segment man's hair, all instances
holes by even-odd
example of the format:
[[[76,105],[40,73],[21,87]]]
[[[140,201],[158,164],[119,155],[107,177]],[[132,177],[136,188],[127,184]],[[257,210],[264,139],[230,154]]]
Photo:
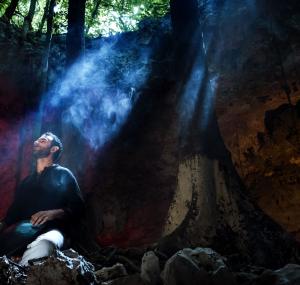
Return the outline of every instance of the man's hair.
[[[56,135],[51,132],[47,132],[42,135],[51,136],[53,139],[51,144],[51,148],[53,146],[57,146],[60,148],[55,152],[53,154],[53,162],[57,162],[59,159],[63,150],[63,145],[61,141]]]

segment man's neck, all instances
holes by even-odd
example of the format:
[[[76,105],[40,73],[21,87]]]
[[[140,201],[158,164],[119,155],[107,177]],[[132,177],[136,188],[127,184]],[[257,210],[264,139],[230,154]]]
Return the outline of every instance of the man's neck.
[[[46,157],[44,158],[39,158],[37,161],[36,169],[37,173],[41,173],[45,168],[50,166],[53,165],[53,161],[52,158]]]

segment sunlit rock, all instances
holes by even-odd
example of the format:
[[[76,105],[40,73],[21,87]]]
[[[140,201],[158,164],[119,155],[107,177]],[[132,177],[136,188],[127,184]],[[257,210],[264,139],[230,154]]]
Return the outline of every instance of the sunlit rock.
[[[94,268],[92,264],[85,260],[83,256],[79,255],[78,253],[71,249],[63,252],[57,251],[57,254],[55,255],[40,261],[33,261],[31,266],[29,266],[28,271],[27,284],[37,285],[40,284],[54,285],[57,284],[65,285],[70,284],[95,284],[96,278],[94,272]]]
[[[0,258],[0,284],[9,284],[14,285],[21,284],[25,284],[26,280],[26,278],[25,269],[10,260],[5,256],[1,257]]]

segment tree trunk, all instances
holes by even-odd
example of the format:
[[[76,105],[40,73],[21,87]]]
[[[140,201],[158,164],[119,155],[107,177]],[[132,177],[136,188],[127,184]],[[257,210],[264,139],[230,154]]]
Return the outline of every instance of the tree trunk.
[[[49,10],[50,0],[47,0],[45,6],[43,15],[41,21],[39,25],[38,32],[41,33],[42,33],[43,28],[46,20],[48,17],[49,12],[50,12]],[[53,19],[53,16],[52,17]]]
[[[31,26],[34,15],[37,2],[37,0],[31,0],[30,5],[29,11],[27,15],[24,20],[23,27],[22,35],[23,39],[25,39],[28,33],[31,29],[32,28]]]
[[[41,90],[43,92],[45,92],[46,88],[47,75],[48,71],[48,63],[51,45],[52,36],[53,30],[54,12],[54,8],[56,4],[56,0],[50,0],[48,9],[47,18],[47,28],[45,46],[45,53],[43,58],[42,67],[42,76],[43,82]]]
[[[85,47],[84,29],[85,15],[85,6],[86,0],[70,0],[68,10],[68,26],[66,42],[66,61],[67,67],[74,63],[79,56],[83,54]]]
[[[13,15],[14,15],[16,9],[19,2],[19,0],[12,0],[10,4],[6,9],[4,15],[2,17],[3,20],[9,22],[10,22],[10,19],[11,21]]]
[[[91,19],[87,26],[86,31],[86,33],[87,35],[94,21],[98,14],[99,8],[102,0],[96,0],[96,2],[92,12]]]
[[[281,266],[297,256],[298,246],[281,228],[266,216],[246,195],[244,187],[232,164],[230,154],[226,148],[221,137],[214,109],[213,91],[210,85],[210,75],[208,71],[208,62],[214,53],[205,50],[202,33],[205,32],[204,27],[199,25],[200,21],[197,1],[171,0],[171,11],[174,35],[177,43],[175,58],[174,76],[178,84],[176,89],[180,122],[179,153],[178,185],[165,227],[165,236],[160,243],[161,250],[171,253],[185,247],[193,247],[200,246],[211,247],[225,255],[237,255],[244,261],[271,267]],[[212,47],[216,44],[218,38],[214,37]]]
[[[84,31],[85,17],[85,8],[86,0],[69,0],[68,15],[68,25],[66,41],[66,69],[70,68],[80,57],[84,55],[85,45],[85,35]],[[69,146],[67,151],[71,155],[63,157],[63,163],[72,169],[72,171],[76,174],[81,171],[84,164],[84,156],[83,152],[78,152],[78,150],[84,149],[83,139],[79,131],[70,123],[64,121],[62,117],[60,117],[61,130],[63,130],[62,137],[65,144]],[[63,114],[63,111],[69,107],[66,105],[61,107],[61,114]]]
[[[48,64],[49,58],[52,39],[53,28],[54,14],[54,8],[56,4],[56,0],[50,0],[48,5],[47,16],[47,28],[44,54],[42,58],[41,66],[40,83],[39,93],[43,96],[45,93],[47,89],[48,68]],[[35,137],[38,137],[42,132],[47,130],[49,126],[42,126],[43,122],[43,114],[44,108],[43,103],[45,102],[41,101],[42,106],[40,108],[40,112],[37,113],[36,123],[35,127],[34,132]],[[46,127],[46,130],[44,130],[44,127]]]

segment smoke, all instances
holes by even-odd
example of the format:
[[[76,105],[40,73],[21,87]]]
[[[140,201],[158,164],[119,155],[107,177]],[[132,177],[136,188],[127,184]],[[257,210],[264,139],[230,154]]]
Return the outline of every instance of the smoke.
[[[44,101],[43,111],[47,111],[51,113],[51,110],[59,108],[63,110],[62,116],[63,122],[74,125],[88,142],[91,147],[95,149],[99,148],[117,134],[120,129],[126,120],[138,97],[140,88],[144,84],[148,77],[150,70],[149,60],[152,50],[148,47],[139,45],[137,42],[127,41],[124,49],[124,40],[120,44],[120,36],[116,36],[112,39],[108,40],[103,40],[99,49],[88,52],[85,57],[81,59],[69,69],[63,79],[58,82],[51,88]]]
[[[216,92],[217,88],[218,76],[217,74],[211,75],[207,75],[207,70],[204,69],[207,68],[203,59],[203,55],[200,51],[196,58],[188,80],[184,88],[182,96],[180,100],[179,109],[181,125],[181,129],[184,134],[187,131],[190,124],[196,113],[201,114],[201,116],[198,121],[200,130],[205,131],[209,123],[209,121],[213,112]],[[198,107],[202,109],[200,111],[195,109]],[[201,103],[199,106],[199,99]]]
[[[201,53],[199,53],[196,58],[188,80],[185,86],[180,102],[179,106],[180,120],[182,125],[181,128],[183,132],[187,131],[189,125],[194,116],[197,103],[201,86],[204,80],[204,72],[205,72]]]
[[[215,98],[216,94],[218,78],[218,75],[213,75],[209,80],[208,87],[204,95],[203,104],[203,108],[202,117],[200,123],[200,127],[202,131],[206,130],[208,126],[210,120],[213,113],[214,107]]]
[[[179,111],[181,118],[181,131],[184,134],[195,116],[200,116],[197,119],[199,130],[204,131],[206,130],[214,110],[214,107],[218,85],[219,74],[231,68],[240,64],[234,53],[232,53],[232,61],[228,67],[228,55],[224,51],[233,50],[232,46],[241,46],[241,40],[251,32],[254,26],[253,25],[258,16],[256,1],[252,0],[243,1],[239,0],[230,1],[228,0],[201,0],[199,7],[202,18],[199,18],[199,29],[201,29],[201,38],[198,32],[195,32],[196,39],[191,40],[191,42],[197,42],[197,47],[191,46],[195,51],[196,55],[182,94],[179,106]]]

